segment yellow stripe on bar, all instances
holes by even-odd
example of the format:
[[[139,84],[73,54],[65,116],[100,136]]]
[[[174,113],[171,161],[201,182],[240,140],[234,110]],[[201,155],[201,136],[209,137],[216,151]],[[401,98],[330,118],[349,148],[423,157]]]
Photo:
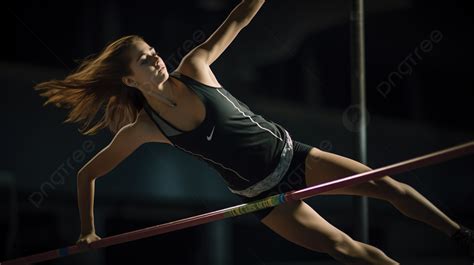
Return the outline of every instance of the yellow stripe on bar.
[[[278,195],[271,196],[242,206],[225,213],[225,217],[233,217],[260,210],[263,209],[273,207],[283,203],[285,200],[284,194],[276,194]]]

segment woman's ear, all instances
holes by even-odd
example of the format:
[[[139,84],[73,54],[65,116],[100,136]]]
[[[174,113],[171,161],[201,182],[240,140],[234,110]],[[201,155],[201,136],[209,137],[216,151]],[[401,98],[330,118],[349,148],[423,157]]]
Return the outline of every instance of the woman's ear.
[[[122,82],[126,85],[132,87],[137,87],[137,85],[138,85],[136,81],[134,81],[131,77],[125,76],[127,77],[122,77]]]

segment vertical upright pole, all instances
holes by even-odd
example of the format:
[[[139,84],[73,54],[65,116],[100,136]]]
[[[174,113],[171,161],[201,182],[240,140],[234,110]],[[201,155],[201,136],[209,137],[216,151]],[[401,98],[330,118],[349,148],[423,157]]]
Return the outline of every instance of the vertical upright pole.
[[[362,163],[367,164],[367,141],[366,126],[367,122],[366,111],[365,78],[365,53],[364,30],[364,0],[353,0],[353,4],[351,16],[351,64],[352,104],[358,105],[359,117],[357,145],[358,145],[357,152],[358,160]],[[368,197],[353,197],[354,211],[354,238],[362,242],[368,243],[368,229],[369,225],[368,214]]]

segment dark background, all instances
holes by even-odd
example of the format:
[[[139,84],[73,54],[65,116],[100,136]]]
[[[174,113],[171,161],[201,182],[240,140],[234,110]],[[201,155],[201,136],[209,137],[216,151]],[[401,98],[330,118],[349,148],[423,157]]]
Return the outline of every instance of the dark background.
[[[161,53],[170,71],[177,66],[179,59],[200,42],[198,35],[209,36],[239,1],[196,0],[190,1],[90,1],[20,1],[5,4],[1,12],[5,19],[0,78],[2,82],[1,112],[2,118],[0,168],[1,210],[0,261],[73,244],[79,235],[79,220],[76,203],[75,174],[91,157],[109,143],[112,135],[106,130],[95,136],[81,136],[75,124],[64,124],[66,110],[42,106],[43,101],[32,88],[34,84],[54,78],[62,78],[77,66],[77,60],[98,52],[108,43],[123,35],[138,34]],[[368,165],[376,168],[472,140],[474,129],[472,114],[473,93],[472,10],[466,1],[374,1],[366,1],[365,23],[368,130]],[[267,1],[249,26],[245,28],[212,67],[220,83],[257,113],[283,125],[300,141],[357,160],[357,132],[351,130],[348,112],[351,108],[350,29],[351,1]],[[201,163],[169,147],[158,144],[145,144],[96,185],[96,219],[99,235],[104,237],[238,204],[238,199],[228,192],[217,174]],[[46,263],[51,264],[277,264],[307,264],[311,261],[335,265],[329,256],[304,249],[280,238],[249,215],[172,233]],[[404,264],[468,264],[452,242],[432,228],[404,216],[389,204],[370,199],[371,243]],[[472,155],[394,176],[413,186],[456,221],[474,227]],[[324,218],[350,235],[353,229],[351,196],[320,196],[307,200]],[[54,179],[59,169],[64,171],[60,179]]]

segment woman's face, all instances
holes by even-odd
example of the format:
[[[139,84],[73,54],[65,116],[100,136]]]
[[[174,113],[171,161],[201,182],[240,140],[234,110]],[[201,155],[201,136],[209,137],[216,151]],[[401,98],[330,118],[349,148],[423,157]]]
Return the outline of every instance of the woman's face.
[[[149,46],[146,42],[140,41],[136,41],[130,50],[130,59],[131,57],[130,67],[132,71],[132,75],[123,78],[124,83],[142,90],[153,89],[167,80],[169,76],[165,64],[154,48]]]

